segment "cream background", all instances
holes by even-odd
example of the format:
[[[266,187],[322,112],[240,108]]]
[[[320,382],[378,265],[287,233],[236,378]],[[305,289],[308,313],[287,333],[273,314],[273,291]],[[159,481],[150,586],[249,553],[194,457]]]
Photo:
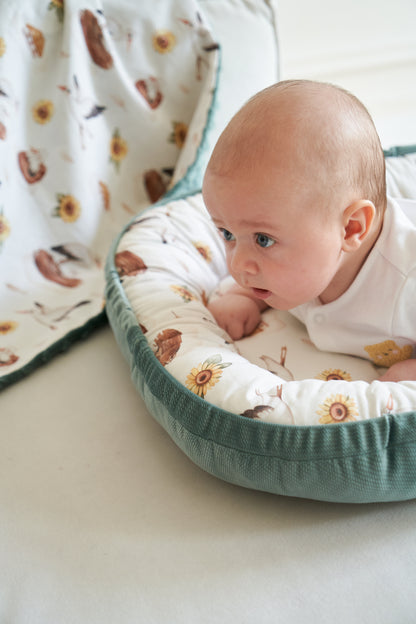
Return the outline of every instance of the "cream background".
[[[0,621],[9,624],[211,623],[360,624],[365,621],[385,624],[414,622],[414,588],[416,577],[415,502],[373,505],[337,505],[278,497],[230,486],[195,468],[152,418],[129,380],[129,371],[107,326],[0,395]],[[300,75],[335,80],[354,90],[371,109],[387,144],[416,141],[415,74],[415,3],[411,0],[353,0],[344,4],[333,1],[281,0],[279,18],[282,77]],[[240,45],[249,47],[248,34],[240,31],[233,33]],[[245,66],[235,69],[234,78],[237,82]],[[236,8],[241,2],[229,0]]]

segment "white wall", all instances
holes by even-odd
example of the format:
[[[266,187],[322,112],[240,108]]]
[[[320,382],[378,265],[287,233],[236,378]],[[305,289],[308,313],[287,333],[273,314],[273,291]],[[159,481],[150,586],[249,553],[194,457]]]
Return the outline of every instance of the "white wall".
[[[352,91],[364,102],[373,116],[385,147],[397,144],[416,143],[416,0],[350,0],[342,2],[338,0],[277,0],[281,66],[281,79],[297,77],[317,79],[336,83]]]

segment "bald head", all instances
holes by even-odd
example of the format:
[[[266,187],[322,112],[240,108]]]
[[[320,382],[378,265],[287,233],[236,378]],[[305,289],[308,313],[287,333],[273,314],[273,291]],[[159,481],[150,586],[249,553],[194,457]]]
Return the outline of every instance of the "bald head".
[[[253,175],[263,167],[269,167],[270,175],[284,169],[286,175],[293,175],[293,184],[309,184],[330,201],[333,196],[346,193],[353,199],[365,198],[373,202],[379,215],[384,212],[386,201],[385,172],[385,161],[379,138],[372,119],[363,104],[349,92],[329,84],[310,81],[284,81],[267,88],[251,98],[233,118],[220,137],[208,165],[208,170],[217,174],[227,175],[237,170],[242,175]]]

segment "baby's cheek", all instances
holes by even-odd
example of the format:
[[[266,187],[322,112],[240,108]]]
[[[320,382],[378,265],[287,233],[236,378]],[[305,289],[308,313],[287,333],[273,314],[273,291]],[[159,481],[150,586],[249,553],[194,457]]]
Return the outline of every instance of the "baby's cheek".
[[[233,269],[232,271],[232,266],[231,257],[229,253],[227,253],[226,256],[226,262],[228,271],[234,278]]]

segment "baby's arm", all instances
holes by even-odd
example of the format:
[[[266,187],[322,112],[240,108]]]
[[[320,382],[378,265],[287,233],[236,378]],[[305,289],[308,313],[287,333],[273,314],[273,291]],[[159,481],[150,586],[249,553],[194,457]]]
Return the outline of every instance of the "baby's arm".
[[[416,359],[408,359],[403,361],[397,362],[390,367],[379,379],[381,381],[392,381],[396,382],[401,381],[407,381],[416,380]]]
[[[208,304],[208,308],[213,315],[218,325],[226,331],[233,340],[237,340],[252,333],[259,323],[261,319],[261,312],[268,308],[267,304],[263,301],[255,299],[249,295],[248,291],[238,286],[233,286],[230,290],[212,301]]]

